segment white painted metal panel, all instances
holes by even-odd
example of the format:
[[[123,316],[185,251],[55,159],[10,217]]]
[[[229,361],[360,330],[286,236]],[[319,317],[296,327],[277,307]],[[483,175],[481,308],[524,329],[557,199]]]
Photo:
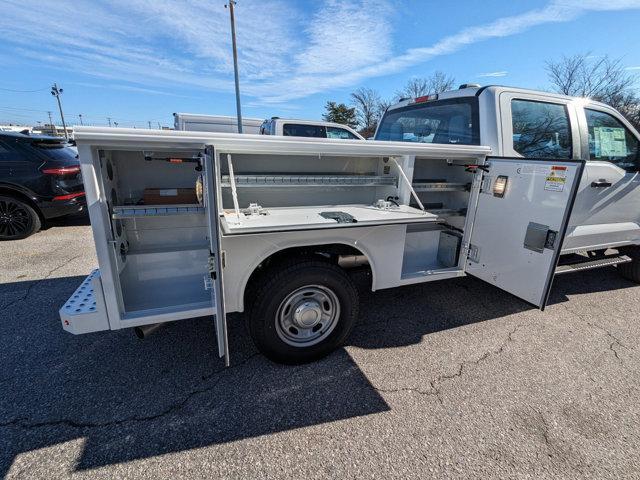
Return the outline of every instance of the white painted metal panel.
[[[490,172],[483,174],[482,190],[479,195],[470,240],[466,272],[496,286],[541,308],[545,305],[573,204],[584,165],[583,161],[534,160],[518,158],[490,158],[487,163]],[[498,176],[506,176],[508,181],[504,197],[493,196],[493,186]],[[541,244],[531,240],[538,232],[541,236]]]
[[[224,217],[225,221],[223,225],[226,234],[231,234],[294,230],[323,229],[328,228],[332,229],[341,228],[358,227],[382,224],[435,222],[439,219],[436,215],[405,205],[389,209],[381,209],[373,206],[359,205],[327,205],[327,206],[276,208],[265,209],[265,215],[247,215],[240,213],[239,217],[232,211],[224,211]],[[350,215],[356,221],[353,223],[338,223],[333,219],[321,217],[322,212],[341,212]]]
[[[205,208],[208,220],[208,226],[210,247],[209,270],[212,282],[211,296],[215,312],[215,322],[219,356],[224,357],[226,366],[230,366],[225,306],[223,272],[223,264],[221,258],[221,243],[218,202],[218,185],[215,181],[219,178],[218,165],[213,146],[207,146],[204,158],[204,196]]]

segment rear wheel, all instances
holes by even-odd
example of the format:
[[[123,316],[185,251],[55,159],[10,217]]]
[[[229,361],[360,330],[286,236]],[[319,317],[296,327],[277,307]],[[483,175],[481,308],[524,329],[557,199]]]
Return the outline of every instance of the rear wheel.
[[[640,248],[635,247],[624,251],[624,253],[632,258],[631,262],[624,263],[617,266],[619,272],[623,277],[636,283],[640,283]]]
[[[355,324],[358,312],[358,292],[348,276],[340,267],[328,262],[316,260],[303,260],[293,263],[288,263],[273,267],[264,275],[256,290],[247,318],[249,331],[256,346],[264,355],[276,362],[290,364],[304,363],[318,359],[328,354],[344,342]]]
[[[0,240],[16,240],[26,238],[41,229],[41,221],[36,211],[28,204],[14,197],[0,196]]]

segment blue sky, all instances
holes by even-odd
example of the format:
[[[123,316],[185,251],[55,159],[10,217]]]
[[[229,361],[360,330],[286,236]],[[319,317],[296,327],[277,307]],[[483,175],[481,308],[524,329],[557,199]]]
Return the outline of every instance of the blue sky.
[[[544,67],[547,60],[584,52],[621,58],[625,66],[640,75],[640,51],[637,30],[640,20],[640,0],[439,1],[341,0],[239,0],[236,6],[243,116],[263,118],[275,115],[298,118],[320,118],[327,100],[349,102],[349,93],[361,86],[375,88],[384,97],[391,97],[411,76],[427,76],[437,69],[455,77],[458,83],[504,84],[534,88],[549,88]],[[235,115],[228,13],[224,0],[103,0],[2,0],[0,19],[0,57],[3,67],[0,79],[0,122],[46,122],[49,109],[58,120],[57,107],[48,87],[55,81],[64,89],[62,100],[68,123],[79,124],[78,113],[90,124],[106,124],[108,116],[121,126],[171,125],[173,111]]]

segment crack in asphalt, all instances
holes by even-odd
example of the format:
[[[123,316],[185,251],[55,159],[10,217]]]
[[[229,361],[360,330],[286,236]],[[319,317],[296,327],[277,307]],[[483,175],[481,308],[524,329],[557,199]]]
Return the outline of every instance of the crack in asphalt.
[[[134,416],[121,419],[102,422],[85,422],[67,418],[59,419],[55,419],[38,422],[29,421],[28,417],[18,417],[9,421],[0,423],[0,427],[15,427],[27,430],[52,426],[65,426],[71,428],[81,429],[110,427],[130,423],[146,422],[155,420],[178,411],[185,407],[191,399],[200,394],[208,392],[214,389],[220,382],[226,378],[226,375],[221,375],[215,382],[208,386],[194,389],[178,401],[173,403],[160,412],[154,414],[143,416]],[[201,377],[202,381],[205,381],[218,373],[224,373],[241,367],[245,365],[253,358],[259,355],[259,352],[255,352],[244,359],[240,362],[229,367],[225,367],[221,368]]]
[[[67,259],[52,269],[43,277],[39,279],[32,281],[28,286],[23,296],[19,298],[9,302],[7,304],[0,306],[0,310],[5,310],[17,304],[26,300],[30,295],[34,287],[41,283],[41,282],[50,278],[50,276],[58,270],[75,260],[83,256],[82,255],[78,255]]]
[[[562,305],[567,312],[594,329],[601,331],[612,340],[608,347],[608,348],[613,354],[619,364],[626,367],[625,363],[615,348],[617,346],[624,348],[626,350],[630,350],[627,346],[623,344],[620,339],[603,326],[586,319],[584,315],[573,310],[567,304]],[[588,304],[592,307],[596,307],[594,304]]]
[[[460,363],[458,367],[453,373],[441,375],[429,381],[430,388],[426,390],[415,387],[403,387],[387,389],[374,386],[375,390],[384,393],[389,393],[408,392],[423,395],[432,395],[436,397],[441,405],[445,404],[441,396],[442,384],[451,380],[462,377],[464,373],[469,367],[478,365],[490,357],[502,354],[508,344],[514,341],[513,335],[519,330],[531,324],[525,324],[514,327],[508,334],[506,338],[498,348],[487,351],[475,360],[466,360]]]

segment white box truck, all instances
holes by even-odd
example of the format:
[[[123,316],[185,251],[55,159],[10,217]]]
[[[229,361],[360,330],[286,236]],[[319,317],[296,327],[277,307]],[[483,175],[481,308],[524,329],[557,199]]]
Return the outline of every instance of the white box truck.
[[[229,116],[180,113],[174,113],[174,129],[184,131],[197,131],[210,132],[233,133],[238,133],[237,117]],[[262,119],[250,118],[242,117],[243,133],[255,134],[258,133],[263,121]]]
[[[215,318],[219,353],[229,363],[226,323],[227,312],[244,312],[251,336],[261,352],[277,362],[294,363],[311,361],[329,353],[346,339],[358,316],[358,292],[346,270],[357,265],[370,269],[372,291],[469,275],[477,277],[540,308],[545,306],[586,161],[579,158],[537,159],[492,156],[489,146],[370,141],[83,127],[76,134],[99,266],[60,309],[63,328],[73,333],[148,326],[202,316]],[[144,202],[150,188],[158,198],[191,188],[201,177],[203,184],[201,200],[184,204]]]

